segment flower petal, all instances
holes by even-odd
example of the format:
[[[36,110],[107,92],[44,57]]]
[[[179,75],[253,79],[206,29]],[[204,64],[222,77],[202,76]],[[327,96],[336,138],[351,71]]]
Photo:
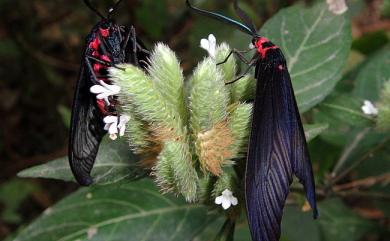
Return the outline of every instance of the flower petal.
[[[209,51],[209,41],[206,39],[201,39],[200,43],[200,47],[206,50],[207,51]]]
[[[126,126],[125,125],[121,125],[120,128],[118,125],[119,131],[119,136],[124,136],[126,128]]]
[[[330,11],[337,15],[340,15],[347,11],[348,9],[347,5],[345,0],[326,0],[326,3],[327,1],[329,11]]]
[[[365,99],[364,104],[361,108],[364,114],[369,115],[377,115],[378,113],[378,109],[373,105],[371,101],[367,100],[366,101]]]
[[[231,204],[234,206],[236,206],[238,203],[238,199],[236,197],[232,196],[230,200]]]
[[[117,139],[117,135],[115,134],[110,134],[109,137],[111,140],[116,140]]]
[[[130,117],[126,115],[121,115],[119,119],[120,119],[120,123],[126,124],[130,119]]]
[[[99,94],[105,92],[106,90],[107,89],[100,85],[94,85],[90,88],[90,92],[95,94]]]
[[[104,123],[108,124],[117,122],[118,118],[117,116],[107,116],[103,119]]]
[[[101,85],[105,87],[103,88],[106,88],[106,91],[109,91],[117,94],[118,93],[119,93],[121,89],[120,86],[114,85],[110,85],[101,80],[100,81]]]
[[[224,210],[225,208],[225,210],[229,208],[230,208],[231,204],[230,200],[226,199],[223,199],[222,202],[222,206]]]
[[[216,44],[216,37],[212,34],[211,33],[208,37],[209,45],[210,48],[214,48],[215,50]]]
[[[110,93],[106,92],[102,93],[101,93],[96,96],[97,99],[104,99],[111,95]]]
[[[222,193],[223,196],[230,197],[232,196],[232,192],[228,189],[225,189]]]
[[[222,202],[223,197],[221,196],[219,196],[215,198],[215,204],[219,205],[223,203]]]
[[[108,131],[108,130],[110,126],[110,124],[105,124],[104,129],[104,130]]]
[[[108,130],[109,134],[117,134],[118,133],[118,129],[116,123],[112,123],[109,128]]]

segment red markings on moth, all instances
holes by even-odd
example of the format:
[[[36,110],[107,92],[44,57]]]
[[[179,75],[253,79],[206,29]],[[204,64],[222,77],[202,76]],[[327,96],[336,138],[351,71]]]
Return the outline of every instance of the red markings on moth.
[[[108,62],[111,62],[111,60],[108,56],[104,55],[100,56],[101,60]]]
[[[99,38],[96,37],[95,39],[90,42],[89,47],[90,48],[94,50],[98,50],[99,48],[100,42]]]
[[[98,73],[102,68],[103,66],[101,64],[97,63],[93,65],[93,67],[95,74],[99,74]]]
[[[279,65],[278,68],[280,71],[284,70],[285,69],[283,65]]]
[[[109,36],[109,29],[103,29],[101,28],[99,29],[101,36],[105,38]]]
[[[96,59],[92,59],[92,66],[94,74],[97,76],[98,80],[107,83],[109,82],[106,70],[110,64],[104,64],[104,62],[107,63],[113,62],[112,61],[109,56],[102,53],[103,51],[100,45],[102,44],[102,40],[108,37],[110,33],[109,29],[99,28],[98,32],[95,32],[94,37],[89,43],[89,47],[91,50],[91,56]],[[113,104],[110,99],[110,103],[103,99],[97,99],[96,102],[98,108],[105,117],[111,113],[109,109]]]
[[[100,55],[98,51],[93,51],[92,54],[93,57],[99,57],[99,55]]]
[[[257,50],[259,54],[260,52],[261,58],[265,58],[268,51],[272,49],[278,49],[279,47],[275,45],[268,47],[263,48],[263,44],[271,42],[266,38],[262,37],[259,37],[256,42],[255,45],[255,46]]]
[[[97,105],[100,111],[103,115],[107,115],[106,104],[104,100],[102,99],[97,99]]]

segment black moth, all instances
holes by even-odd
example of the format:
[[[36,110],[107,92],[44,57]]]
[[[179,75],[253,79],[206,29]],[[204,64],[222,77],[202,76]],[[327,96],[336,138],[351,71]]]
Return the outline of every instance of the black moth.
[[[107,116],[118,116],[116,105],[118,104],[115,96],[106,96],[103,98],[98,98],[95,94],[91,93],[91,87],[97,85],[110,86],[107,68],[118,64],[127,62],[144,68],[148,57],[148,53],[143,44],[136,36],[134,27],[126,28],[115,23],[111,16],[120,2],[119,1],[111,8],[107,17],[104,16],[95,9],[88,0],[84,0],[85,4],[102,18],[93,28],[86,39],[86,46],[81,63],[81,67],[75,92],[72,110],[69,145],[69,161],[73,174],[80,185],[90,185],[93,181],[90,174],[98,151],[100,142],[105,134],[103,118]]]
[[[307,199],[313,210],[313,215],[316,219],[318,215],[316,203],[315,188],[312,168],[304,132],[285,59],[281,50],[266,38],[258,35],[251,20],[238,6],[237,0],[234,1],[235,10],[245,24],[240,23],[217,13],[210,12],[194,7],[186,0],[188,6],[192,9],[201,14],[235,26],[243,32],[251,35],[253,48],[247,51],[241,51],[233,50],[227,58],[234,54],[249,66],[248,70],[255,65],[255,76],[257,83],[252,122],[252,128],[249,143],[245,180],[246,205],[248,220],[253,241],[275,241],[279,240],[281,232],[280,228],[283,210],[293,176],[297,176],[304,187]],[[241,53],[252,51],[256,52],[251,60],[246,60]]]

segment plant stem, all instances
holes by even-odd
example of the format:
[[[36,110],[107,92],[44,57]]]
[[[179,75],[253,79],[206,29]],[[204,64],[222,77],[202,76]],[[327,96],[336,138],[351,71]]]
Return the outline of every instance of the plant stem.
[[[351,171],[357,167],[364,161],[372,155],[373,155],[373,153],[383,148],[385,145],[390,139],[390,138],[386,138],[385,140],[380,143],[380,144],[373,148],[364,155],[350,166],[347,168],[337,176],[336,176],[332,179],[331,180],[329,185],[327,186],[331,186],[336,183],[342,179],[347,175],[348,175],[350,171]]]
[[[364,138],[371,128],[369,127],[367,127],[360,132],[359,132],[353,140],[351,144],[346,147],[343,152],[339,159],[336,163],[335,167],[332,172],[330,176],[335,177],[340,170],[344,165],[348,158],[356,147],[357,147],[363,138]]]

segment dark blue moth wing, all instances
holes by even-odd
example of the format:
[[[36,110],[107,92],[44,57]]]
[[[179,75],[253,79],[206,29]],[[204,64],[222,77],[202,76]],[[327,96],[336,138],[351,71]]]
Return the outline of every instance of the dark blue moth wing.
[[[311,164],[304,133],[285,60],[282,53],[279,49],[272,49],[267,52],[267,57],[258,60],[256,68],[257,87],[254,108],[252,127],[248,152],[246,174],[246,193],[247,213],[253,241],[279,241],[281,230],[281,222],[283,210],[294,173],[306,189],[306,195],[314,211],[314,215],[317,216],[314,183]]]
[[[69,160],[72,171],[77,181],[81,185],[89,185],[92,183],[92,179],[90,175],[99,147],[101,141],[106,132],[103,128],[103,116],[98,109],[96,105],[96,97],[90,93],[90,88],[92,85],[89,71],[85,68],[84,60],[82,63],[79,79],[77,83],[76,89],[73,102],[71,122],[69,145]]]

